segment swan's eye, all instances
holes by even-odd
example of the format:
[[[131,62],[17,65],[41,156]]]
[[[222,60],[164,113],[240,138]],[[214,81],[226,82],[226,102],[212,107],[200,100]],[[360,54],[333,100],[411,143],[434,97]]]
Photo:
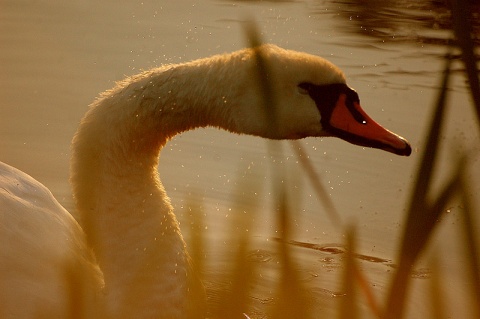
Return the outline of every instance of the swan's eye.
[[[303,95],[309,95],[309,92],[310,84],[306,83],[302,83],[297,86],[297,88],[299,93]]]

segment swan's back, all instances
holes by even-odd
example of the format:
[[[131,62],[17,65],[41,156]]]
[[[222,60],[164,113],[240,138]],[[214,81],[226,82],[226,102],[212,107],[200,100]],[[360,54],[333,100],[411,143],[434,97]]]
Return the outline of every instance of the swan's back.
[[[85,237],[77,222],[55,199],[46,187],[28,175],[4,163],[0,163],[0,318],[67,318],[70,311],[77,311],[82,307],[87,311],[94,306],[102,285],[102,275],[85,243]]]

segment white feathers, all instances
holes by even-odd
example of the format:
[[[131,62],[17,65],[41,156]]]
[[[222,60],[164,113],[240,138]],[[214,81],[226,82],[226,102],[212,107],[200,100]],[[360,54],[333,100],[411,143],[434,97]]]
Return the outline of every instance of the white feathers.
[[[97,315],[114,318],[184,318],[192,313],[200,317],[204,314],[192,305],[203,297],[199,283],[194,283],[184,242],[167,196],[159,179],[157,170],[159,149],[174,135],[200,126],[213,126],[237,133],[280,139],[323,135],[319,112],[314,102],[297,87],[303,81],[315,84],[342,83],[346,80],[341,71],[330,63],[318,57],[282,49],[272,45],[265,45],[259,48],[267,66],[267,77],[272,85],[275,105],[265,105],[263,93],[260,89],[255,50],[248,49],[181,64],[165,66],[147,71],[118,83],[116,87],[102,94],[92,105],[81,123],[72,143],[71,181],[78,211],[81,216],[82,230],[72,216],[58,204],[45,187],[25,174],[6,165],[0,165],[0,318],[32,318],[37,312],[51,318],[65,317],[69,309],[70,284],[81,282],[81,305],[89,319]],[[271,114],[275,114],[277,126],[272,130]]]

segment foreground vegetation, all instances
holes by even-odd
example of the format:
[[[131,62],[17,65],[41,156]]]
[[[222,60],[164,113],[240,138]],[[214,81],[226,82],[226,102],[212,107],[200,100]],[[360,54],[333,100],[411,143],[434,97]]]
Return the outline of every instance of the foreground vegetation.
[[[445,65],[427,136],[415,179],[411,186],[411,196],[406,204],[407,215],[401,243],[398,250],[397,265],[389,286],[387,295],[380,298],[376,297],[367,278],[358,265],[355,249],[356,245],[355,227],[342,227],[336,211],[313,168],[299,142],[292,142],[292,146],[323,204],[332,222],[346,233],[346,248],[343,281],[343,297],[338,314],[338,318],[360,318],[359,299],[366,304],[372,317],[382,319],[396,319],[403,318],[409,306],[406,302],[412,282],[412,270],[420,256],[426,249],[450,203],[454,200],[460,201],[462,208],[462,227],[460,231],[464,239],[465,255],[467,262],[464,266],[465,274],[470,277],[471,286],[465,288],[466,292],[470,290],[474,300],[480,300],[480,253],[474,227],[475,214],[478,214],[478,208],[474,208],[470,191],[470,183],[479,181],[469,181],[469,160],[474,151],[458,156],[453,172],[440,189],[433,193],[432,186],[441,140],[442,125],[446,122],[445,113],[453,63],[463,63],[480,129],[480,89],[476,59],[469,21],[469,12],[466,5],[456,0],[452,2],[452,21],[454,28],[455,40],[445,57]],[[289,225],[291,221],[287,195],[288,186],[283,183],[286,168],[275,163],[273,186],[277,204],[276,217],[280,234],[278,249],[281,267],[279,271],[274,300],[265,314],[260,314],[260,318],[321,318],[322,314],[314,313],[308,291],[300,281],[290,247],[290,234]],[[256,269],[251,263],[244,263],[249,241],[245,233],[232,233],[237,239],[239,248],[232,260],[237,260],[225,281],[230,283],[228,291],[224,292],[209,313],[212,318],[249,318],[250,303],[249,294]],[[438,262],[434,262],[432,268],[435,274],[431,279],[432,318],[447,318],[444,309],[448,303],[443,294],[444,289]],[[258,75],[264,94],[266,107],[275,103],[268,79],[266,66],[259,50],[258,55]],[[192,249],[193,256],[201,256],[202,232],[195,231]],[[250,24],[247,32],[251,47],[257,47],[260,41],[254,27]],[[283,149],[277,144],[269,144],[270,156],[280,158]],[[480,318],[480,301],[468,311],[476,318]],[[241,181],[238,192],[242,193],[249,188],[248,181]],[[202,222],[197,219],[191,224],[197,225]],[[461,54],[453,55],[454,50],[460,50]],[[200,257],[196,265],[203,264]],[[242,208],[242,203],[238,201],[237,206]],[[273,116],[272,127],[276,123]],[[243,223],[249,223],[246,217]]]

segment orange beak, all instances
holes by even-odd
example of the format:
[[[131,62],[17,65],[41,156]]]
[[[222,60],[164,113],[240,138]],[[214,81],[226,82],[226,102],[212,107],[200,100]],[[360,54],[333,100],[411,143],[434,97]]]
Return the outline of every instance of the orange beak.
[[[335,136],[357,145],[381,149],[398,155],[409,156],[411,153],[411,147],[407,140],[400,136],[384,128],[368,116],[363,110],[358,102],[353,102],[352,111],[346,106],[346,94],[340,94],[336,104],[331,114],[329,121],[329,125]],[[353,111],[357,116],[352,114]]]

